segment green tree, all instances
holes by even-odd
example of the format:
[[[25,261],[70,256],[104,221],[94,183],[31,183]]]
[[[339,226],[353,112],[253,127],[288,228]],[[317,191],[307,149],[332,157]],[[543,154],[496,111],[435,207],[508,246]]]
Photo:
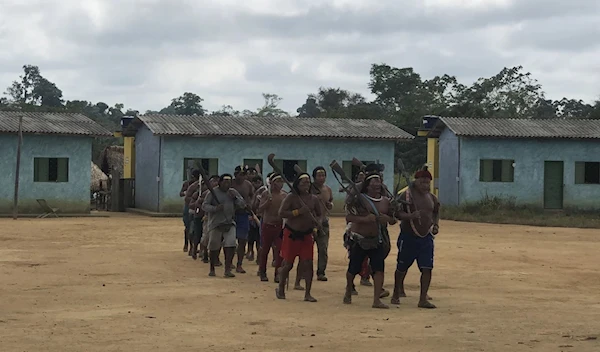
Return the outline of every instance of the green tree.
[[[320,117],[321,111],[319,106],[315,97],[309,95],[306,100],[304,104],[296,110],[298,114],[298,117],[305,118],[313,118]]]
[[[236,110],[230,105],[225,105],[219,110],[214,111],[209,115],[212,116],[233,117],[238,117],[240,116],[240,112]]]
[[[63,107],[62,91],[53,83],[42,76],[38,67],[33,65],[24,65],[23,68],[24,73],[8,87],[6,94],[10,97],[9,104],[26,111],[60,111]]]
[[[263,99],[264,99],[264,103],[262,107],[257,110],[256,116],[263,117],[289,117],[289,114],[283,110],[279,108],[279,104],[283,99],[276,94],[268,93],[262,93]],[[244,115],[244,113],[241,114]]]
[[[189,92],[185,92],[182,96],[173,99],[170,105],[165,109],[161,110],[161,113],[171,114],[188,115],[196,115],[203,116],[205,115],[205,111],[202,105],[203,99],[199,96],[193,93]]]

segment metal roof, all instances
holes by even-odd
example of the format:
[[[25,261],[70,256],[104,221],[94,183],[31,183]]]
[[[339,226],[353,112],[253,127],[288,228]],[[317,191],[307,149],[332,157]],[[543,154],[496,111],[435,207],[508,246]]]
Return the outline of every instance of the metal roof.
[[[359,119],[296,118],[292,117],[250,117],[246,118],[238,117],[174,115],[151,114],[136,117],[124,131],[124,135],[134,135],[141,124],[145,124],[154,135],[173,136],[215,137],[219,136],[226,137],[297,138],[350,139],[393,140],[409,140],[415,138],[411,134],[383,120]]]
[[[600,120],[584,119],[515,119],[481,118],[447,117],[440,117],[438,121],[428,135],[430,137],[439,137],[444,128],[448,127],[456,136],[471,137],[508,138],[583,139],[600,139]]]
[[[18,133],[19,121],[19,116],[23,116],[22,132],[25,134],[45,134],[68,135],[97,136],[113,136],[112,132],[80,113],[57,113],[35,112],[26,112],[0,111],[0,133]]]

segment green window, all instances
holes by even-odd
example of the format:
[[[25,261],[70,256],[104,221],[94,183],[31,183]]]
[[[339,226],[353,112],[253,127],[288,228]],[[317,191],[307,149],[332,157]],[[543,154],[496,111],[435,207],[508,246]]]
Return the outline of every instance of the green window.
[[[68,182],[69,164],[69,158],[34,158],[34,182]]]
[[[183,182],[191,178],[191,174],[194,169],[198,169],[200,164],[208,174],[209,178],[212,175],[218,175],[218,158],[185,158],[183,168]]]
[[[600,162],[575,162],[575,184],[600,184]]]
[[[514,160],[483,159],[480,162],[480,182],[514,182]]]
[[[293,182],[297,175],[294,169],[294,165],[298,165],[301,169],[310,174],[312,172],[306,171],[307,165],[307,160],[281,159],[275,159],[275,165],[283,172],[284,176],[288,181]]]

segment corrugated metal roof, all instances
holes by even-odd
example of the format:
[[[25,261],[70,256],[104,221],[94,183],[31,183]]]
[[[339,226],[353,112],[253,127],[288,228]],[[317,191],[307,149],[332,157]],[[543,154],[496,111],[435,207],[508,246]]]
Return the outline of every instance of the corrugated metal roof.
[[[23,116],[23,133],[47,134],[70,135],[99,136],[113,136],[112,132],[80,113],[56,113],[34,112],[16,112],[0,111],[0,133],[18,133],[19,116]]]
[[[428,136],[437,138],[445,127],[449,128],[456,136],[473,137],[508,138],[545,138],[568,139],[600,139],[600,120],[582,119],[514,119],[484,118],[440,117],[438,121]]]
[[[138,116],[123,133],[129,135],[134,134],[137,129],[143,122],[154,135],[207,136],[261,137],[274,138],[280,137],[293,138],[360,139],[389,140],[409,140],[414,138],[411,134],[383,120],[357,119],[296,118],[288,117],[251,117],[247,118],[233,117],[199,116],[153,114]]]

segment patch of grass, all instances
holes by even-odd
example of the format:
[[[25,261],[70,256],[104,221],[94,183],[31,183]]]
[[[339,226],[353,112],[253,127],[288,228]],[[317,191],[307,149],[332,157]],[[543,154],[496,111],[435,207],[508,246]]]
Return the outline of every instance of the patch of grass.
[[[591,228],[600,228],[600,216],[598,212],[586,211],[574,209],[567,209],[560,211],[550,211],[537,207],[522,205],[518,205],[515,198],[504,198],[492,196],[486,196],[480,201],[459,206],[442,206],[441,215],[443,219],[460,221],[505,224],[513,224],[537,226],[554,227]]]

